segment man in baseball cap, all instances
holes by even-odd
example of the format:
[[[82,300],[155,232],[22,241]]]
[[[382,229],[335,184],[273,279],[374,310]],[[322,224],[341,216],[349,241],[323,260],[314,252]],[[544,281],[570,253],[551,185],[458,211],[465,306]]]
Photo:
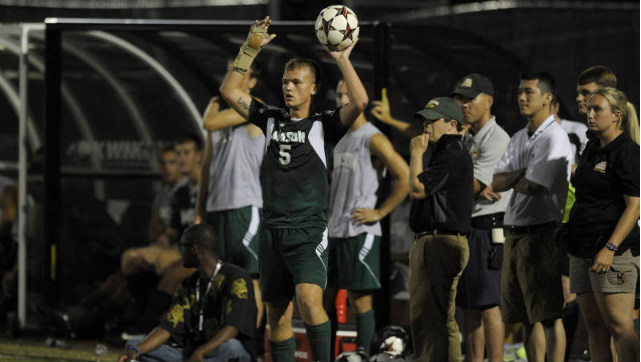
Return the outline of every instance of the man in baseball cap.
[[[466,265],[469,257],[468,243],[465,234],[471,230],[470,219],[473,197],[473,169],[471,157],[463,143],[460,133],[464,114],[459,104],[453,98],[439,97],[429,101],[424,109],[414,114],[414,122],[422,122],[424,133],[411,139],[410,148],[410,194],[413,201],[410,216],[410,226],[416,234],[414,243],[410,251],[410,278],[409,282],[411,327],[414,344],[415,357],[417,361],[461,361],[462,357],[457,324],[455,318],[455,299],[458,280]],[[430,143],[431,157],[423,158]]]
[[[476,73],[472,73],[462,78],[456,86],[453,92],[453,95],[460,95],[469,98],[474,98],[480,94],[480,93],[484,93],[490,96],[494,96],[494,89],[492,84],[490,80],[484,76]]]
[[[452,95],[461,106],[465,115],[464,124],[470,127],[462,142],[467,146],[474,165],[474,199],[471,217],[472,231],[467,234],[470,252],[470,258],[467,266],[459,281],[456,304],[462,308],[460,323],[461,330],[466,342],[468,358],[470,362],[481,362],[484,358],[484,351],[486,346],[489,361],[499,361],[503,359],[504,347],[504,327],[499,306],[501,298],[501,275],[500,266],[503,248],[502,235],[503,218],[512,190],[502,194],[494,192],[491,187],[494,167],[500,160],[510,140],[509,136],[497,123],[491,112],[493,101],[494,89],[490,80],[484,76],[475,73],[464,76],[456,85]]]
[[[437,97],[429,101],[423,110],[417,112],[412,116],[415,122],[422,122],[424,129],[424,134],[419,137],[427,135],[429,143],[437,143],[443,135],[448,134],[453,135],[460,140],[458,133],[462,130],[462,123],[464,115],[460,105],[454,99],[447,97]]]

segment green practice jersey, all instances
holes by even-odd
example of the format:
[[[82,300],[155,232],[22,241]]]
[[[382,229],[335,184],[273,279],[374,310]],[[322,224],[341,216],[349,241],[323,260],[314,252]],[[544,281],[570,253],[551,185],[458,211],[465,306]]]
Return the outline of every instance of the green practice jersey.
[[[346,133],[347,129],[339,120],[339,109],[314,114],[307,118],[298,120],[291,118],[287,110],[266,105],[254,99],[250,105],[249,121],[261,128],[266,138],[266,151],[261,168],[261,184],[263,196],[263,212],[262,225],[266,227],[281,228],[299,228],[313,226],[327,226],[328,193],[329,189],[328,181],[327,156],[325,150],[325,142],[335,142]]]

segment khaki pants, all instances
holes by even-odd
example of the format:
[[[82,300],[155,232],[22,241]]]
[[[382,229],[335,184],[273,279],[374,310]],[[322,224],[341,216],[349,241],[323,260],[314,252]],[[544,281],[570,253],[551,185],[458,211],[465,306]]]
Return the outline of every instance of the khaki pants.
[[[415,241],[410,251],[410,272],[409,279],[411,327],[415,357],[417,361],[433,362],[458,362],[462,360],[459,332],[455,317],[455,300],[458,281],[468,261],[469,255],[468,243],[465,236],[449,235],[426,235]]]

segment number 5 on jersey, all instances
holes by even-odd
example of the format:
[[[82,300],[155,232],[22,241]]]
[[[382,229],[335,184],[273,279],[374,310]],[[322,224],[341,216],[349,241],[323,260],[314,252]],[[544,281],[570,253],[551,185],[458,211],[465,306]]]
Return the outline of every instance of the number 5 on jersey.
[[[279,156],[280,154],[279,160],[282,165],[286,165],[290,163],[291,159],[291,155],[289,152],[291,149],[291,145],[287,144],[279,144]]]

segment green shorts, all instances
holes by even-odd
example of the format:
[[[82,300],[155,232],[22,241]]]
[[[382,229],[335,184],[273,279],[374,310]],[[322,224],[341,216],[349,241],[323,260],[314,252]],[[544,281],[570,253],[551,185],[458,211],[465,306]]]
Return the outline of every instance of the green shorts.
[[[206,217],[206,223],[214,228],[217,232],[219,239],[219,248],[218,253],[221,260],[232,263],[246,270],[249,274],[256,275],[258,272],[257,260],[258,242],[258,235],[260,220],[260,209],[256,206],[249,206],[241,208],[230,210],[207,212]]]
[[[353,291],[362,290],[380,289],[380,243],[381,237],[366,233],[347,238],[330,238],[329,243],[329,284],[336,287]]]
[[[267,302],[276,302],[284,300],[292,300],[295,293],[295,285],[303,283],[317,284],[324,290],[327,283],[327,261],[328,257],[327,244],[327,229],[319,227],[285,229],[261,227],[259,249],[259,263],[260,281],[263,299]]]

